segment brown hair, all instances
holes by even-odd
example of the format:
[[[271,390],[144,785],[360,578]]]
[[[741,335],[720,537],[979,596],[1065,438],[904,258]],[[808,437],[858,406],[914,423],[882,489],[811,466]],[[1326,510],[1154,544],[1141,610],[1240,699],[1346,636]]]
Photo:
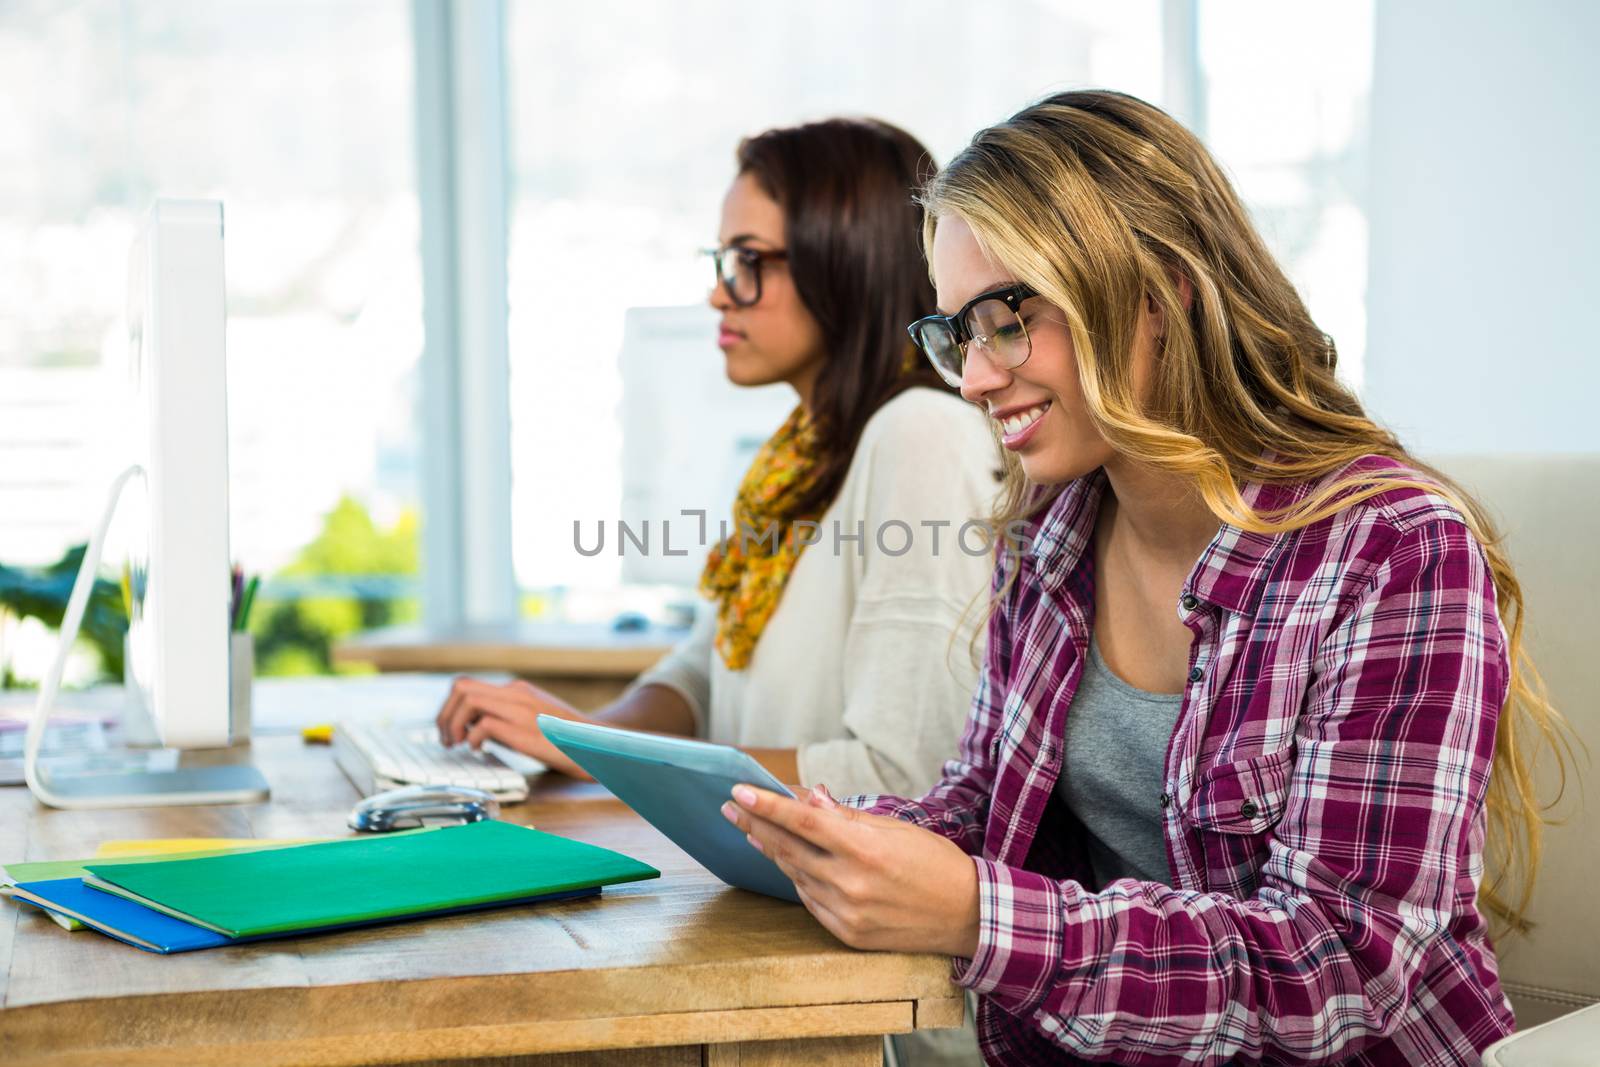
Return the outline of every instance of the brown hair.
[[[924,244],[930,248],[939,215],[955,214],[967,222],[982,247],[1063,312],[1070,332],[1086,407],[1098,431],[1120,454],[1189,479],[1218,519],[1251,532],[1279,533],[1301,528],[1385,491],[1411,486],[1439,494],[1456,506],[1485,551],[1509,645],[1509,694],[1499,717],[1487,802],[1491,872],[1479,891],[1488,913],[1520,930],[1538,862],[1542,807],[1531,780],[1538,743],[1553,749],[1563,782],[1572,753],[1565,727],[1523,645],[1523,601],[1512,565],[1486,512],[1465,490],[1407,453],[1395,435],[1375,424],[1335,374],[1336,352],[1255,230],[1230,183],[1199,140],[1164,112],[1133,97],[1099,90],[1053,95],[979,134],[925,189]],[[1168,324],[1148,396],[1134,391],[1131,352],[1141,304],[1147,298],[1158,303]],[[1005,455],[1006,473],[993,522],[999,530],[1043,512],[1059,492],[1028,485],[1014,456]],[[1291,508],[1269,514],[1251,510],[1239,491],[1244,480],[1281,484],[1322,479],[1328,483]],[[1368,454],[1392,457],[1422,474],[1372,472],[1328,479]],[[1193,286],[1187,309],[1175,280],[1179,275]],[[1002,596],[1019,571],[1012,566]]]
[[[793,502],[788,517],[822,513],[839,491],[866,422],[888,399],[917,384],[948,389],[924,361],[912,355],[905,327],[933,307],[935,298],[918,240],[924,213],[914,194],[936,169],[930,153],[913,136],[886,122],[862,119],[834,119],[767,131],[743,141],[737,150],[738,173],[751,175],[782,208],[786,229],[787,263],[802,302],[818,324],[828,351],[810,404],[821,458],[808,490]]]

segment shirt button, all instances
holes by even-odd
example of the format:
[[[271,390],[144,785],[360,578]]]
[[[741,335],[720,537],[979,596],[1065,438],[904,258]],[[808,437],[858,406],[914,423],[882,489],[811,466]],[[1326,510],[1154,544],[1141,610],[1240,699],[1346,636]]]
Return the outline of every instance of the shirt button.
[[[1168,808],[1170,804],[1170,794],[1166,793],[1161,794],[1159,802],[1162,809]]]
[[[1199,682],[1204,677],[1204,670],[1199,666],[1195,666],[1190,672],[1188,678],[1191,683]]]
[[[1183,610],[1187,612],[1191,612],[1195,610],[1199,603],[1196,597],[1191,594],[1185,594],[1181,599],[1180,603]]]
[[[1251,800],[1245,800],[1240,807],[1240,815],[1246,819],[1254,819],[1258,813],[1257,807]]]

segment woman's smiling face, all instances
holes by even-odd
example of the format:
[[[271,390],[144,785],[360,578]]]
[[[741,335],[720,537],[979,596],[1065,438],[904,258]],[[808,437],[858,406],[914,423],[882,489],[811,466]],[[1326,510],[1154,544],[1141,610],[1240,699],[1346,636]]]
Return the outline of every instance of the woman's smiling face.
[[[982,407],[998,422],[1003,446],[1017,454],[1028,479],[1037,484],[1059,484],[1091,472],[1112,457],[1112,449],[1091,424],[1082,396],[1072,341],[1061,312],[1041,297],[1033,297],[1021,304],[1021,314],[1032,346],[1026,362],[1010,370],[996,364],[982,346],[970,343],[964,363],[961,390],[963,397]],[[976,296],[1016,282],[1014,274],[994,262],[983,250],[966,221],[957,215],[945,215],[937,223],[931,257],[940,312],[951,313]]]
[[[1079,478],[1112,461],[1117,454],[1092,423],[1083,396],[1073,342],[1063,313],[1043,297],[1034,296],[1021,303],[1020,314],[1031,344],[1026,360],[1012,369],[998,364],[981,344],[969,343],[962,369],[961,393],[997,421],[1003,446],[1018,455],[1025,476],[1036,485],[1058,484]],[[1017,283],[1017,277],[986,254],[965,219],[953,214],[938,219],[931,255],[939,307],[946,315],[980,295]],[[1147,398],[1165,319],[1153,300],[1147,299],[1139,310],[1132,351],[1132,387],[1137,397]],[[1180,290],[1187,301],[1190,287],[1179,279]]]

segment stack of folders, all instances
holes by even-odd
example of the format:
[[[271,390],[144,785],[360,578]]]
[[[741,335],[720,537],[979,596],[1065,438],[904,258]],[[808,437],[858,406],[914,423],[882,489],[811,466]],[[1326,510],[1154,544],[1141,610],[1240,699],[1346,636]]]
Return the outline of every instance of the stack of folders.
[[[82,879],[86,874],[85,865],[93,863],[112,864],[198,858],[310,843],[322,843],[321,839],[266,839],[189,838],[185,839],[112,840],[100,843],[93,859],[15,862],[4,863],[4,878],[0,878],[0,897],[16,897],[16,884],[63,879]],[[47,914],[59,925],[70,931],[85,929],[83,923],[62,913],[46,910]]]
[[[169,953],[486,908],[596,895],[603,886],[658,877],[655,869],[619,853],[507,823],[488,821],[462,826],[362,838],[185,857],[164,857],[156,862],[81,860],[81,874],[14,882],[8,889],[14,898],[151,952]],[[32,865],[7,865],[16,877]]]

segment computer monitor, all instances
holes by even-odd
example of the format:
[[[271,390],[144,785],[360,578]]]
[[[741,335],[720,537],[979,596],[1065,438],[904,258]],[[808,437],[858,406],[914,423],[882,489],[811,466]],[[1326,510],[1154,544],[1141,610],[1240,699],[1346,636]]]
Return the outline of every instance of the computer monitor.
[[[158,741],[172,749],[221,748],[238,739],[230,738],[230,584],[222,203],[157,200],[134,243],[129,268],[127,425],[123,431],[128,464],[113,481],[103,515],[93,533],[63,621],[60,650],[41,690],[24,757],[26,781],[40,801],[60,807],[108,807],[264,801],[268,785],[255,768],[238,764],[154,770],[147,753],[124,752],[120,762],[97,757],[90,768],[40,765],[38,747],[114,521],[126,546],[124,564],[131,607],[126,676],[132,732],[147,715]]]
[[[628,550],[622,555],[621,574],[624,583],[696,586],[710,546],[728,520],[738,485],[759,447],[774,433],[798,402],[792,389],[782,384],[754,387],[736,386],[727,379],[724,356],[716,349],[717,312],[702,306],[637,307],[627,310],[621,354],[622,489],[620,518],[632,531],[655,530],[651,553]],[[707,543],[699,543],[699,520],[682,515],[685,510],[705,511]],[[673,554],[663,552],[664,522],[670,522]]]
[[[116,528],[127,531],[130,612],[125,681],[134,707],[148,713],[162,743],[177,748],[223,747],[229,744],[230,575],[222,203],[213,201],[157,200],[130,254],[128,298],[128,456],[144,473],[130,482]]]

